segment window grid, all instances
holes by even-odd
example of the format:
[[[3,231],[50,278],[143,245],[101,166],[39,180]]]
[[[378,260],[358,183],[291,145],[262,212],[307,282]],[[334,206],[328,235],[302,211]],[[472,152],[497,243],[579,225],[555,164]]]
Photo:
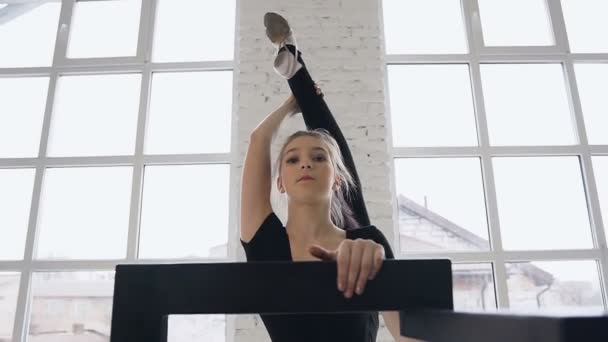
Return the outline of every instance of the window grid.
[[[179,154],[171,155],[143,155],[144,139],[151,89],[152,72],[191,71],[233,71],[234,60],[219,61],[151,63],[152,44],[155,22],[155,14],[158,0],[143,0],[141,8],[137,52],[136,56],[126,57],[67,59],[66,55],[69,29],[74,6],[76,0],[60,0],[62,4],[57,31],[52,67],[0,68],[0,77],[9,77],[46,76],[50,78],[44,115],[38,158],[10,158],[0,159],[0,168],[36,168],[24,256],[24,260],[0,261],[0,271],[15,271],[21,273],[12,338],[16,341],[27,341],[31,306],[30,295],[33,272],[44,271],[101,271],[114,270],[116,265],[123,263],[139,264],[210,262],[224,262],[235,256],[235,247],[229,244],[227,258],[171,259],[137,259],[140,212],[144,167],[151,165],[178,164],[230,164],[232,156],[228,153]],[[133,167],[130,209],[126,258],[113,260],[34,260],[38,232],[36,228],[42,186],[43,174],[46,168],[57,166],[88,166],[86,165],[105,166],[129,165]],[[57,78],[66,75],[127,73],[133,72],[142,74],[138,114],[135,153],[129,156],[79,157],[46,157]],[[226,332],[234,330],[234,316],[226,315]],[[229,241],[234,235],[234,219],[230,216],[228,233]],[[230,212],[235,207],[235,200],[230,198]],[[226,333],[226,341],[233,341],[232,334]],[[235,16],[239,13],[238,0],[235,7]],[[230,182],[230,192],[234,192],[234,182]],[[232,145],[236,137],[232,135]]]
[[[491,251],[473,252],[423,252],[401,253],[401,257],[410,259],[447,257],[456,263],[470,263],[491,262],[494,270],[496,298],[498,309],[510,307],[508,295],[506,263],[514,261],[585,260],[589,259],[597,261],[600,269],[600,284],[602,288],[604,307],[606,307],[608,280],[608,250],[606,244],[606,238],[591,159],[591,155],[608,155],[608,146],[599,145],[589,146],[583,120],[581,105],[574,70],[574,63],[608,63],[608,54],[593,53],[571,54],[570,50],[560,0],[546,0],[555,39],[555,46],[513,47],[488,47],[484,46],[477,0],[461,0],[462,12],[469,52],[465,54],[394,54],[386,55],[386,65],[431,64],[465,64],[469,66],[479,145],[475,147],[393,147],[393,158],[450,157],[476,157],[481,159],[483,183],[491,247]],[[491,161],[492,157],[511,156],[553,156],[569,155],[579,157],[594,243],[594,248],[588,249],[525,251],[505,251],[501,240],[493,166]],[[569,105],[574,117],[575,127],[580,143],[572,146],[490,146],[488,129],[481,80],[480,63],[558,63],[563,66]],[[393,214],[395,237],[399,236],[398,212]],[[387,141],[392,145],[392,136]],[[384,85],[388,90],[388,79]],[[396,239],[398,245],[401,240]]]

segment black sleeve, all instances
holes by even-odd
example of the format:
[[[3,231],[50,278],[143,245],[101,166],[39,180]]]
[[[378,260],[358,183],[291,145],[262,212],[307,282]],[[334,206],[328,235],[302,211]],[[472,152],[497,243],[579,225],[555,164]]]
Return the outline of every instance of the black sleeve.
[[[295,97],[302,112],[303,119],[308,130],[312,130],[318,128],[326,129],[339,145],[346,167],[353,177],[355,188],[349,195],[345,193],[345,197],[349,203],[355,218],[361,226],[369,226],[370,222],[364,200],[360,181],[351,152],[345,138],[336,121],[323,97],[316,94],[313,81],[306,68],[302,68],[296,75],[289,80],[290,87]]]
[[[291,256],[288,238],[281,222],[274,212],[271,212],[265,219],[250,241],[246,242],[240,239],[248,261],[260,261],[283,260],[289,260]]]

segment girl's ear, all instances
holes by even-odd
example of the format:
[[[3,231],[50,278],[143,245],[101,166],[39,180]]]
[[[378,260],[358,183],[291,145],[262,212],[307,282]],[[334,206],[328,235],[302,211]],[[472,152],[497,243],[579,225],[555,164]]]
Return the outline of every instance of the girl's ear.
[[[284,193],[286,191],[283,188],[282,183],[280,175],[277,179],[277,188],[280,193]]]
[[[339,189],[341,185],[341,179],[338,177],[336,177],[334,183],[332,187],[332,190],[335,191]]]

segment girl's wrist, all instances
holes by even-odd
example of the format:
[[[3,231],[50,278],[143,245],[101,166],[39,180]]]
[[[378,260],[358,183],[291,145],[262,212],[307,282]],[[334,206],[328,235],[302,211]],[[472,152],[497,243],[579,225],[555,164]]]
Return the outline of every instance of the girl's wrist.
[[[290,111],[288,107],[286,105],[282,105],[278,107],[274,110],[274,112],[275,114],[283,119],[283,118],[287,117],[290,113],[288,112]]]

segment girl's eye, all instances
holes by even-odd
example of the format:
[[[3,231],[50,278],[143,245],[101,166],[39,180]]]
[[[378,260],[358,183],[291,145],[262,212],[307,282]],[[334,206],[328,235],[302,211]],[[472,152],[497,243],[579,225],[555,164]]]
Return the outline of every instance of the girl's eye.
[[[325,157],[322,155],[318,155],[316,158],[317,161],[321,161],[325,160]]]
[[[286,162],[290,164],[295,163],[293,162],[297,162],[297,158],[288,158]]]

